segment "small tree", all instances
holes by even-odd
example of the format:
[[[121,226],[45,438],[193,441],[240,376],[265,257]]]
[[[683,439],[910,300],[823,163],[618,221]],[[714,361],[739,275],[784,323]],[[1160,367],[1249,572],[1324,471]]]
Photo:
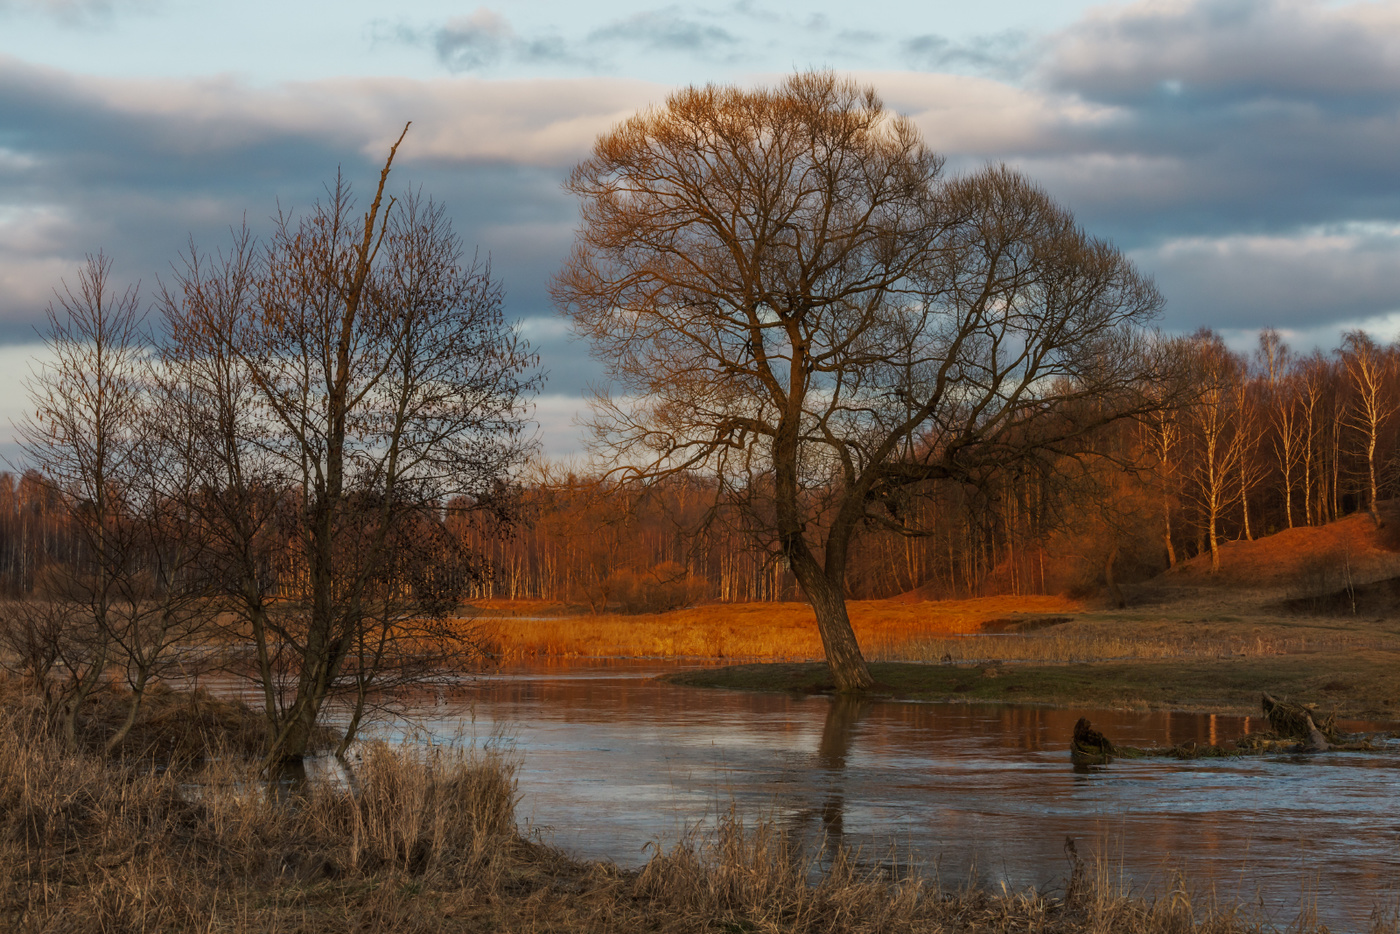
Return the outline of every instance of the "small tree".
[[[119,293],[111,289],[111,259],[92,255],[79,273],[76,292],[66,285],[48,310],[46,345],[51,360],[40,365],[27,386],[35,415],[18,426],[25,458],[66,506],[77,547],[73,563],[49,568],[39,606],[18,609],[18,631],[29,640],[46,633],[55,641],[47,651],[65,672],[60,730],[70,744],[76,743],[76,721],[82,703],[114,668],[132,689],[126,720],[108,740],[109,750],[121,742],[136,720],[147,687],[168,659],[169,649],[201,624],[193,578],[188,573],[198,546],[194,528],[170,511],[161,488],[161,452],[148,392],[152,348],[136,286]]]
[[[1191,338],[1189,364],[1196,397],[1186,413],[1185,424],[1191,448],[1186,490],[1198,508],[1210,552],[1212,571],[1218,571],[1220,564],[1220,526],[1225,511],[1242,496],[1240,465],[1248,447],[1240,441],[1240,388],[1244,380],[1243,362],[1213,332],[1203,329]]]
[[[1307,440],[1305,417],[1306,398],[1302,379],[1297,371],[1291,351],[1274,328],[1267,328],[1260,332],[1256,359],[1264,390],[1272,449],[1279,472],[1284,499],[1285,520],[1288,528],[1294,527],[1293,495],[1299,466],[1307,460]]]
[[[872,682],[845,609],[845,574],[854,533],[868,522],[919,535],[900,505],[906,487],[937,481],[975,484],[991,470],[1044,450],[1072,453],[1099,426],[1151,405],[1141,390],[1152,375],[1139,330],[1161,305],[1157,291],[1113,247],[1078,230],[1071,215],[1013,170],[997,167],[950,181],[909,120],[888,114],[874,92],[825,73],[798,74],[776,89],[687,88],[601,137],[567,182],[583,205],[574,253],[554,283],[554,295],[625,396],[596,399],[594,426],[600,448],[625,474],[642,481],[689,470],[713,474],[720,492],[753,505],[812,605],[835,684],[843,691],[867,689]]]

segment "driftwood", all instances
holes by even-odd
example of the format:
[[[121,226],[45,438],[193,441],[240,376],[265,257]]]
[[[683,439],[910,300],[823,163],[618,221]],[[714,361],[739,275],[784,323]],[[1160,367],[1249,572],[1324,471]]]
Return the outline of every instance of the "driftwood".
[[[1300,704],[1277,700],[1265,691],[1261,699],[1261,707],[1274,732],[1281,736],[1292,737],[1308,742],[1314,742],[1319,735],[1325,745],[1339,740],[1335,724],[1335,712],[1323,717],[1315,717],[1316,704]]]
[[[1080,718],[1075,724],[1071,746],[1071,758],[1079,765],[1109,764],[1114,758],[1132,759],[1154,757],[1189,759],[1248,756],[1272,753],[1316,753],[1334,751],[1377,751],[1376,739],[1396,737],[1394,733],[1372,734],[1345,734],[1337,729],[1335,713],[1318,718],[1315,705],[1304,705],[1279,700],[1266,693],[1262,697],[1263,709],[1272,731],[1251,733],[1220,744],[1199,744],[1190,742],[1164,747],[1137,747],[1114,744],[1085,718]]]

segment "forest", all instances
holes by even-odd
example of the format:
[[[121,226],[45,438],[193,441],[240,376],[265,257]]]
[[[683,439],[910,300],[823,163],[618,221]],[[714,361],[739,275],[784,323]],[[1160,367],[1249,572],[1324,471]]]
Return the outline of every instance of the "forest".
[[[916,591],[928,598],[1057,593],[1083,595],[1159,573],[1230,540],[1249,539],[1294,526],[1319,525],[1400,495],[1395,418],[1400,405],[1400,350],[1354,330],[1333,351],[1294,352],[1277,331],[1267,330],[1252,353],[1234,351],[1209,330],[1167,341],[1193,392],[1174,406],[1101,432],[1093,458],[1071,465],[1052,460],[990,476],[983,487],[928,483],[908,496],[922,534],[906,535],[871,525],[862,529],[847,580],[852,597],[869,599]],[[737,507],[717,502],[714,486],[694,477],[673,478],[642,488],[611,482],[606,475],[538,461],[528,465],[489,511],[473,500],[441,503],[439,521],[479,562],[467,599],[538,600],[574,605],[587,611],[654,612],[696,603],[794,600],[801,597],[774,543]],[[7,595],[43,594],[57,567],[81,564],[83,547],[70,508],[38,472],[0,473],[0,584]],[[292,564],[281,562],[274,574],[296,576]]]

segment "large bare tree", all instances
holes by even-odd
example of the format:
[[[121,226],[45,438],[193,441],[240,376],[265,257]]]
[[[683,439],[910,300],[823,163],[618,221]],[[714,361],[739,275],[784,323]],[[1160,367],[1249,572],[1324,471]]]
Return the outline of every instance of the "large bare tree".
[[[977,483],[990,471],[1046,449],[1071,453],[1100,426],[1153,404],[1141,390],[1151,375],[1141,328],[1160,308],[1159,294],[1114,247],[1079,230],[1070,214],[1018,173],[999,166],[950,180],[910,120],[887,112],[874,92],[828,73],[805,73],[771,89],[688,88],[603,135],[566,184],[582,201],[582,221],[572,255],[554,283],[555,298],[606,365],[620,395],[597,398],[595,425],[600,446],[623,472],[641,480],[687,470],[710,473],[722,491],[754,503],[813,608],[836,686],[846,692],[873,684],[846,613],[844,576],[855,531],[871,521],[914,535],[903,492],[930,481]]]

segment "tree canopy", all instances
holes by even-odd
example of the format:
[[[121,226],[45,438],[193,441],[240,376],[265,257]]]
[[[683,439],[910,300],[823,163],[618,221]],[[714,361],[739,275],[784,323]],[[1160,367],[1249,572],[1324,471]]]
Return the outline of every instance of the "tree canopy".
[[[603,135],[566,183],[582,202],[582,221],[571,256],[553,284],[556,300],[607,366],[618,392],[594,400],[596,445],[626,474],[640,479],[693,470],[719,477],[720,489],[766,513],[774,541],[811,602],[838,688],[858,691],[871,683],[844,606],[844,577],[852,535],[862,523],[879,522],[917,534],[899,508],[902,490],[930,482],[978,483],[986,470],[1048,450],[1067,452],[1088,442],[1096,428],[1154,405],[1145,385],[1156,371],[1145,328],[1162,305],[1158,292],[1113,245],[1082,232],[1071,214],[1018,172],[999,166],[952,178],[909,119],[887,112],[873,90],[821,71],[794,75],[776,89],[688,88]]]

